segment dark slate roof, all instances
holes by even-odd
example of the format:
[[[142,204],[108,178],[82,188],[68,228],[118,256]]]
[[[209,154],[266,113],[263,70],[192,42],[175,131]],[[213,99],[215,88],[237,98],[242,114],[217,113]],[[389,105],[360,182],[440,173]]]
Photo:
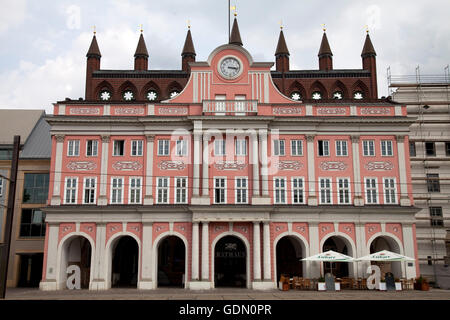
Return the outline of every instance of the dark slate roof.
[[[369,70],[355,69],[334,69],[332,70],[291,70],[284,73],[284,78],[334,78],[343,77],[347,78],[370,77],[371,74]],[[271,71],[272,78],[282,78],[282,73],[278,71]]]
[[[318,55],[319,57],[325,55],[333,55],[325,32],[324,31],[323,35],[320,48]]]
[[[183,56],[186,55],[193,55],[195,56],[196,54],[194,46],[190,29],[189,29],[187,33],[183,50],[181,55]]]
[[[100,58],[101,56],[101,55],[98,44],[96,38],[96,36],[94,35],[89,48],[88,52],[86,56],[89,57],[96,57]]]
[[[21,159],[50,159],[52,150],[52,144],[50,131],[51,127],[45,120],[45,112],[42,116],[38,121],[25,143],[20,156]]]
[[[229,43],[232,44],[243,46],[238,25],[237,18],[235,18],[234,21],[232,28],[231,34],[230,38]]]
[[[275,56],[284,54],[288,55],[290,54],[287,47],[283,31],[281,29],[278,42],[275,54]]]
[[[93,72],[93,78],[188,78],[190,74],[185,71],[181,70],[97,70]]]
[[[134,57],[144,57],[148,58],[149,56],[146,46],[144,38],[142,33],[141,32],[138,43]]]
[[[367,34],[364,45],[363,50],[361,56],[374,55],[376,56],[376,53],[370,38],[369,34],[367,32]]]

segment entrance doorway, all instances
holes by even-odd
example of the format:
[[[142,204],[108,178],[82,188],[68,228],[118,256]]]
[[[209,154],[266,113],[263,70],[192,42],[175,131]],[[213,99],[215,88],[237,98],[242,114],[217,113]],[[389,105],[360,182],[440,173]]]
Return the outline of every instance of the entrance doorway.
[[[66,288],[66,282],[68,274],[66,273],[68,267],[74,265],[78,266],[80,269],[80,285],[82,289],[88,289],[90,281],[91,260],[92,250],[91,245],[88,239],[82,236],[75,236],[66,240],[64,244],[62,252],[61,269],[61,284],[63,288]]]
[[[137,282],[139,257],[138,255],[139,251],[137,242],[132,237],[128,236],[124,236],[118,240],[114,250],[113,249],[112,270],[112,283],[111,281],[113,287],[137,287]]]
[[[397,243],[392,239],[388,237],[381,236],[376,238],[372,241],[370,247],[370,254],[372,254],[384,250],[400,254],[400,249]],[[387,272],[393,273],[396,278],[402,278],[402,267],[401,262],[380,262],[372,261],[371,264],[376,265],[380,268],[380,271],[383,278]]]
[[[158,250],[158,287],[184,287],[185,279],[185,254],[186,250],[184,242],[178,236],[170,236],[161,241]]]
[[[18,287],[39,287],[39,282],[41,281],[42,275],[43,257],[43,253],[35,253],[33,254],[19,254],[20,259],[19,274]]]
[[[323,246],[323,253],[330,250],[341,253],[345,255],[349,255],[349,249],[346,243],[342,238],[337,236],[333,236],[326,240]],[[340,278],[345,277],[349,277],[349,263],[345,262],[338,262],[332,263],[324,262],[324,274],[328,273],[332,273],[335,277]]]
[[[289,236],[285,236],[279,240],[276,246],[276,261],[277,279],[280,279],[282,273],[283,274],[288,276],[291,278],[295,276],[303,277],[303,263],[301,260],[303,257],[302,247],[298,240],[293,237]]]
[[[216,243],[214,254],[215,263],[214,268],[214,273],[215,287],[246,287],[247,281],[247,268],[246,264],[247,254],[244,242],[235,236],[225,236]]]

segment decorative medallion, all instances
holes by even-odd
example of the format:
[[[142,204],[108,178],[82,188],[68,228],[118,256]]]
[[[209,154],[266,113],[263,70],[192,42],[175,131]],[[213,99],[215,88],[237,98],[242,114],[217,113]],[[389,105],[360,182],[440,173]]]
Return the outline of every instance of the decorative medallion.
[[[187,115],[188,113],[188,108],[169,107],[163,107],[159,108],[159,114],[162,115]]]
[[[341,108],[323,107],[318,107],[317,110],[317,114],[326,115],[344,115],[346,114],[346,110],[345,108]]]
[[[242,170],[248,165],[243,162],[235,161],[217,161],[214,165],[215,168],[219,170]]]
[[[307,229],[303,226],[297,226],[296,229],[302,232],[305,232],[306,230]]]
[[[301,162],[297,161],[285,160],[287,161],[280,161],[278,164],[278,169],[281,170],[300,170],[303,166],[303,164]]]
[[[79,161],[77,162],[69,162],[66,167],[71,170],[78,171],[87,171],[94,170],[97,168],[97,164],[95,162],[89,161]]]
[[[62,228],[62,232],[65,233],[71,231],[73,228],[73,226],[69,225],[71,226],[65,226]]]
[[[364,166],[367,170],[371,171],[380,170],[392,170],[394,166],[393,165],[391,162],[387,161],[376,161],[374,162],[369,162]]]
[[[319,166],[321,170],[328,171],[341,171],[345,170],[348,166],[346,163],[342,162],[332,161],[328,161],[330,162],[321,162]]]
[[[361,108],[361,114],[364,115],[371,115],[388,114],[388,116],[391,112],[390,108],[384,107],[380,108],[370,107],[365,107]]]
[[[237,226],[236,229],[240,229],[243,233],[248,233],[248,230],[246,226]]]
[[[84,226],[84,230],[88,230],[86,231],[91,232],[93,231],[93,227],[91,226]]]
[[[116,161],[112,166],[115,170],[126,171],[138,170],[142,168],[142,164],[137,161]]]
[[[76,115],[99,115],[100,113],[100,108],[89,108],[86,107],[82,108],[70,108],[69,114]]]
[[[159,162],[158,167],[162,170],[182,170],[186,168],[186,164],[182,161],[171,161],[165,160]]]

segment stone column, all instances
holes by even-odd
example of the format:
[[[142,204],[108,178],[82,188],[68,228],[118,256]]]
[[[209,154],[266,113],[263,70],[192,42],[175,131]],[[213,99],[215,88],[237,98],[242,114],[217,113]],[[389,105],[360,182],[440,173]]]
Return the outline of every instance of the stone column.
[[[260,228],[260,223],[259,221],[257,222],[253,222],[253,271],[254,281],[260,281],[261,279],[261,252],[260,247],[261,249]]]
[[[416,266],[418,262],[418,258],[415,254],[415,248],[414,244],[416,240],[413,230],[413,225],[409,224],[403,226],[403,237],[404,255],[417,260],[413,262],[402,262],[402,275],[408,279],[415,278],[418,276]],[[413,264],[410,267],[409,264]]]
[[[146,136],[147,142],[146,167],[146,185],[145,190],[144,205],[153,205],[154,201],[153,192],[153,170],[154,148],[154,143],[155,135],[148,135]]]
[[[201,151],[201,145],[202,133],[198,131],[194,130],[194,150],[193,159],[194,163],[193,168],[193,197],[199,197],[200,195],[199,189],[200,183],[200,169],[201,155],[200,157]]]
[[[210,138],[207,134],[203,134],[203,153],[202,174],[203,175],[202,182],[202,197],[206,197],[209,198],[209,138]]]
[[[407,184],[408,183],[407,179],[406,168],[405,147],[404,142],[405,136],[401,135],[398,135],[397,138],[398,163],[399,167],[400,185],[400,201],[399,201],[401,206],[411,206],[411,202],[408,195]]]
[[[202,275],[202,281],[209,281],[209,223],[207,222],[202,222]]]
[[[309,255],[310,256],[320,253],[321,250],[319,240],[319,231],[318,224],[317,222],[316,222],[309,223],[310,250]],[[306,264],[307,268],[307,277],[312,278],[318,278],[320,275],[320,264],[321,263],[317,262],[308,261]]]
[[[316,187],[315,164],[315,154],[314,143],[315,135],[306,135],[307,143],[307,152],[308,174],[308,188],[309,192],[308,199],[308,206],[318,206],[318,201],[316,193]]]
[[[363,206],[364,204],[364,200],[362,196],[361,174],[360,167],[360,159],[359,144],[360,136],[358,135],[353,135],[351,136],[352,146],[353,164],[354,184],[354,205],[357,206]]]
[[[270,238],[270,223],[268,222],[264,222],[263,227],[263,246],[264,268],[264,280],[267,281],[271,281],[271,249],[272,244]]]
[[[139,282],[139,289],[154,289],[152,276],[153,272],[153,261],[152,257],[153,253],[152,251],[153,247],[153,237],[152,233],[153,229],[153,222],[143,222],[142,245],[142,253],[141,278]]]
[[[270,204],[269,188],[268,171],[268,159],[267,134],[267,130],[265,129],[260,129],[259,132],[259,139],[261,150],[261,162],[262,192],[262,196],[266,198],[269,198],[269,203],[267,204]]]
[[[46,278],[40,282],[40,289],[44,291],[48,291],[57,290],[60,288],[59,283],[59,279],[57,279],[57,273],[58,265],[59,261],[57,261],[58,252],[57,248],[58,244],[59,224],[48,223],[48,229],[47,231],[48,235],[47,258],[46,265],[42,266],[46,269]],[[61,270],[58,272],[66,272]]]
[[[192,281],[198,281],[199,279],[199,223],[197,222],[193,222],[192,225],[192,276],[191,274]]]
[[[55,171],[53,176],[54,178],[53,191],[51,201],[51,205],[61,205],[61,186],[65,182],[61,181],[62,173],[61,175],[62,169],[63,147],[64,145],[65,135],[55,135],[56,140],[56,144],[55,167]]]
[[[108,201],[107,197],[108,169],[108,162],[109,150],[110,136],[108,135],[102,135],[101,138],[102,142],[101,165],[100,185],[100,189],[98,201],[98,205],[107,205]]]
[[[258,197],[260,196],[259,185],[259,163],[258,142],[258,138],[256,133],[251,134],[252,152],[252,162],[251,162],[253,166],[253,195],[254,197]]]
[[[91,272],[93,273],[93,279],[90,285],[90,290],[106,290],[107,288],[106,278],[107,276],[105,269],[105,258],[106,232],[106,223],[97,223],[96,228],[95,251],[94,260],[92,264]]]

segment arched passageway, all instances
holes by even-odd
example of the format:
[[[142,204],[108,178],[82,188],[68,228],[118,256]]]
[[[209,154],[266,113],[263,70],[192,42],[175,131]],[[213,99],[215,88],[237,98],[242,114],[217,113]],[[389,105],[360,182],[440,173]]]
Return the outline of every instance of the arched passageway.
[[[158,251],[158,287],[184,287],[185,279],[185,271],[186,265],[185,261],[186,255],[186,250],[184,242],[178,236],[169,236],[159,242]]]
[[[301,260],[304,256],[304,251],[301,242],[297,239],[291,236],[285,236],[278,241],[276,247],[276,262],[277,282],[280,278],[281,274],[287,275],[292,278],[293,276],[303,277],[304,270],[303,269],[303,263]]]
[[[372,241],[370,245],[370,254],[385,250],[396,253],[400,253],[400,248],[396,241],[389,237],[379,236]],[[382,262],[372,261],[370,264],[379,266],[381,273],[382,277],[389,272],[393,273],[395,278],[402,278],[402,265],[401,267],[402,262]]]
[[[237,237],[229,235],[231,236],[225,236],[216,243],[214,253],[214,275],[215,287],[246,287],[247,283],[247,252],[246,247],[243,241]]]
[[[331,250],[337,252],[347,255],[352,256],[351,249],[347,242],[344,238],[337,236],[332,236],[325,241],[323,245],[323,252]],[[350,276],[352,272],[350,263],[344,262],[338,262],[330,263],[326,262],[323,264],[324,268],[324,274],[331,273],[338,278],[346,277]]]
[[[67,275],[67,268],[72,265],[77,265],[80,269],[80,285],[82,289],[88,289],[90,281],[91,263],[92,249],[89,240],[82,236],[76,236],[66,240],[63,246],[62,251],[61,272],[62,280],[62,284],[63,288],[66,288]]]
[[[117,240],[113,249],[111,283],[113,287],[137,287],[137,286],[139,255],[139,249],[136,240],[129,236],[124,236]]]

